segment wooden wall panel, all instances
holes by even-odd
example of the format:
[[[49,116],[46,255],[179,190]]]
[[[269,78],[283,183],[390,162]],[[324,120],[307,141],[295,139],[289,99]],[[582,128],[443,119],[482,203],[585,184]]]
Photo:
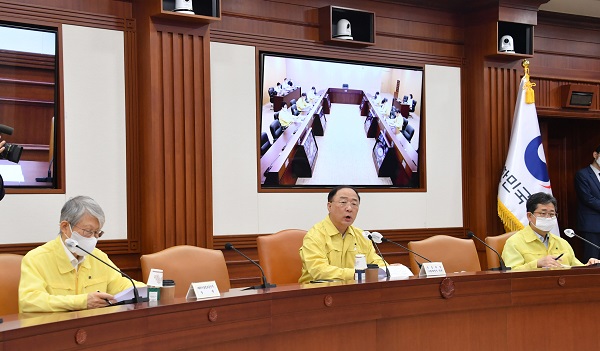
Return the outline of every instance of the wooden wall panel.
[[[139,29],[143,36],[137,43],[141,57],[138,68],[140,78],[139,91],[140,119],[140,154],[139,158],[142,224],[142,253],[155,252],[174,245],[193,245],[212,248],[211,189],[210,103],[209,58],[209,35],[207,26],[181,25],[167,21],[152,19],[148,7],[138,6],[135,15],[140,21]]]

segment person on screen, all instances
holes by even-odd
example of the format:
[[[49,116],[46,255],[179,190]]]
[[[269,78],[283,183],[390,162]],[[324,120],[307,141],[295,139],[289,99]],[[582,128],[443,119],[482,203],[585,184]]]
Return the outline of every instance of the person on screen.
[[[61,211],[58,236],[53,240],[28,252],[22,259],[19,292],[19,312],[51,312],[81,310],[104,307],[116,302],[113,295],[131,287],[131,281],[93,257],[88,258],[86,253],[78,248],[69,248],[64,241],[72,238],[82,248],[115,267],[106,254],[96,248],[97,241],[103,234],[102,227],[105,221],[104,212],[97,202],[86,196],[78,196],[68,200],[63,206]],[[135,285],[144,286],[143,282]]]
[[[575,176],[575,185],[578,201],[578,210],[577,215],[578,230],[583,237],[596,245],[600,245],[600,145],[592,153],[593,159],[592,163],[586,167],[578,171]],[[592,245],[584,245],[584,257],[587,259],[600,256],[600,251]]]
[[[316,100],[318,95],[317,96],[316,88],[313,86],[309,91],[307,97],[308,95],[308,98],[311,103],[315,100]]]
[[[375,104],[379,104],[380,100],[380,98],[379,91],[377,91],[373,97],[373,100]]]
[[[557,200],[550,194],[540,192],[531,195],[526,203],[528,226],[512,235],[506,242],[502,253],[502,257],[506,265],[514,270],[526,270],[538,268],[551,268],[569,266],[584,266],[575,256],[573,249],[567,241],[549,231],[557,227]],[[586,265],[600,263],[598,259],[590,258]]]
[[[290,81],[286,78],[284,78],[283,85],[283,90],[288,91],[292,90],[293,89]]]
[[[372,243],[361,235],[363,231],[353,225],[359,210],[360,197],[356,189],[349,186],[338,186],[329,191],[327,206],[329,214],[325,219],[315,225],[308,231],[303,240],[303,244],[299,251],[302,262],[302,273],[298,283],[305,283],[314,280],[334,279],[345,280],[353,280],[355,271],[354,267],[356,254],[364,254],[368,264],[376,264],[383,267],[385,265],[383,259],[376,254]]]
[[[291,112],[288,108],[286,102],[283,102],[282,105],[281,109],[279,112],[279,120],[281,125],[285,128],[289,127],[289,125],[295,121],[295,118]]]
[[[409,98],[407,100],[406,104],[410,106],[412,106],[413,102],[413,94],[409,94]]]
[[[277,84],[275,88],[275,90],[278,96],[279,96],[283,95],[284,91],[281,83],[279,82],[277,82]]]
[[[296,102],[296,106],[298,110],[302,112],[303,111],[309,108],[310,108],[310,102],[308,98],[306,93],[302,93],[300,99]]]

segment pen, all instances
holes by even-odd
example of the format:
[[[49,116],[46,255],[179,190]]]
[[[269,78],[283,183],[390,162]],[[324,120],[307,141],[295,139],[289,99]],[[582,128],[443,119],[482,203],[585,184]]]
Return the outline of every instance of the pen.
[[[109,300],[105,298],[106,299],[102,299],[110,306],[114,306],[113,305]],[[100,292],[98,289],[97,292]]]
[[[559,260],[564,254],[565,253],[561,253],[560,255],[553,259],[555,260]]]

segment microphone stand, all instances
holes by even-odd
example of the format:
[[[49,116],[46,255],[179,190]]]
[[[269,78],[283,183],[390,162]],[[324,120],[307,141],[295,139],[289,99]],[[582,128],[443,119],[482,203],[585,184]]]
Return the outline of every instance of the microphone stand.
[[[272,288],[276,287],[276,284],[274,284],[268,283],[263,270],[261,266],[255,261],[250,258],[242,252],[234,247],[231,243],[226,243],[225,248],[228,250],[233,250],[251,262],[259,268],[261,272],[262,276],[262,280],[263,284],[262,285],[252,286],[244,289],[242,290],[257,289],[263,289]]]
[[[507,267],[504,262],[501,255],[492,247],[476,236],[473,232],[469,231],[468,230],[467,236],[470,238],[474,238],[480,242],[485,246],[493,251],[498,256],[500,264],[500,265],[499,269],[498,267],[490,268],[490,270],[495,271],[499,270],[505,272],[503,271],[511,270],[511,267]]]
[[[139,294],[138,290],[132,278],[125,273],[114,267],[105,262],[90,252],[82,248],[77,244],[74,246],[76,247],[84,252],[88,254],[112,269],[118,272],[124,277],[128,279],[132,283],[134,296],[134,303],[137,303],[144,302],[143,298],[140,297]]]
[[[427,261],[428,262],[433,262],[427,258],[404,246],[396,242],[390,240],[384,237],[382,237],[382,242],[386,242],[391,243],[398,246],[411,253]],[[419,267],[420,269],[422,265],[421,263],[420,263],[415,259],[415,261]]]
[[[379,255],[382,259],[384,263],[386,270],[386,276],[387,280],[389,280],[391,275],[388,267],[387,263],[383,257],[383,256],[377,244],[373,239],[372,235],[370,234],[369,233],[368,237],[371,241],[375,247]]]
[[[51,168],[53,163],[53,161],[52,159],[49,163],[49,169],[48,167],[47,177],[40,177],[36,178],[36,182],[52,182],[53,179],[52,178]]]

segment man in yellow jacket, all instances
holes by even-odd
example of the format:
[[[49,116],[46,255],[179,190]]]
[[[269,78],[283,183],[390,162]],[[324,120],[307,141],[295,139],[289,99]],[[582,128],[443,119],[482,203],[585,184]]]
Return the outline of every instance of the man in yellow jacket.
[[[511,236],[506,242],[502,253],[502,257],[506,265],[514,270],[529,270],[537,268],[555,268],[575,266],[584,266],[575,256],[573,249],[567,241],[549,232],[557,226],[557,201],[552,195],[541,192],[530,196],[526,202],[527,214],[529,225]],[[600,263],[598,259],[590,258],[586,265]]]
[[[59,235],[53,240],[32,250],[23,257],[19,290],[19,312],[50,312],[79,310],[104,307],[116,302],[113,295],[131,287],[131,282],[119,273],[92,257],[88,258],[86,253],[78,248],[70,247],[65,244],[66,239],[72,239],[77,245],[115,267],[106,254],[94,247],[103,233],[101,229],[105,221],[104,211],[92,198],[79,196],[68,200],[61,210]]]
[[[352,225],[357,215],[360,203],[360,198],[356,190],[349,186],[338,186],[329,191],[327,207],[329,214],[324,220],[318,223],[309,230],[304,238],[302,247],[299,252],[303,263],[301,276],[298,282],[303,283],[313,280],[333,279],[338,280],[353,280],[355,271],[354,267],[356,254],[364,254],[368,264],[385,265],[383,259],[376,254],[372,243],[361,235],[363,231]]]

